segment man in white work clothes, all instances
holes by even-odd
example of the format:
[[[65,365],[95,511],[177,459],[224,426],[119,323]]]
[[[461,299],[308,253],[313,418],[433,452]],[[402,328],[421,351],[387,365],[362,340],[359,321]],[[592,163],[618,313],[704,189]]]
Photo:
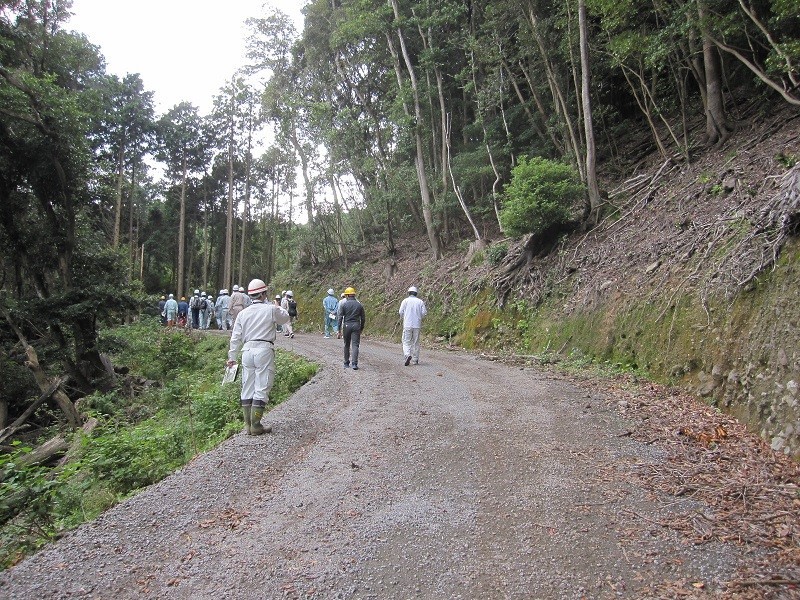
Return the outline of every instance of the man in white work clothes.
[[[414,364],[419,364],[420,344],[420,335],[423,317],[427,314],[425,303],[418,296],[418,290],[415,286],[411,286],[408,291],[408,296],[402,301],[399,309],[399,313],[403,319],[403,330],[402,341],[404,356],[404,365],[408,367],[413,359]]]
[[[260,435],[272,429],[262,427],[261,420],[275,376],[274,346],[276,335],[276,326],[286,324],[290,319],[288,312],[270,302],[264,302],[267,298],[267,287],[263,280],[253,279],[249,284],[247,291],[252,303],[239,313],[234,323],[230,341],[227,366],[235,365],[239,350],[242,349],[242,380],[241,403],[247,434]]]

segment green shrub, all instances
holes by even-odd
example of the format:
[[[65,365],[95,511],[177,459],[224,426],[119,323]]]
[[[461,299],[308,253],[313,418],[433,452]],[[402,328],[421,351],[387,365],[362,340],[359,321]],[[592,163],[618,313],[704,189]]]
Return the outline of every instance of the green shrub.
[[[486,250],[486,262],[492,266],[497,266],[506,256],[508,252],[508,244],[504,243],[500,243],[490,246]]]
[[[317,370],[317,366],[298,356],[290,354],[279,349],[276,353],[276,379],[270,394],[270,400],[272,404],[279,404],[285,400],[296,390],[313,377]]]
[[[158,481],[183,464],[191,454],[190,444],[191,438],[184,424],[178,421],[173,422],[163,414],[153,419],[145,421],[133,428],[118,428],[94,439],[89,447],[83,461],[90,469],[95,478],[105,480],[113,492],[122,496]]]
[[[178,331],[174,331],[168,333],[162,337],[158,358],[161,372],[165,374],[192,366],[195,353],[193,351],[191,338],[182,332]]]
[[[538,157],[531,158],[521,157],[519,164],[513,169],[511,182],[505,187],[504,205],[500,214],[500,221],[507,235],[517,236],[529,233],[538,234],[553,226],[559,225],[568,221],[576,207],[583,199],[585,190],[573,168],[565,164]]]

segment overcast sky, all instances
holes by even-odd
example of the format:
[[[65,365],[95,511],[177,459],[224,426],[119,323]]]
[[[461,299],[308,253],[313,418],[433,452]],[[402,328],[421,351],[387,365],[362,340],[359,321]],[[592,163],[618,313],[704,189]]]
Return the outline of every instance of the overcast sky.
[[[244,22],[248,17],[264,16],[265,0],[73,0],[73,17],[65,27],[84,33],[91,42],[99,47],[106,60],[108,73],[116,74],[122,79],[127,73],[140,73],[146,90],[155,92],[156,112],[161,114],[185,99],[199,108],[202,115],[210,112],[213,97],[244,62],[245,29]],[[296,20],[298,31],[302,29],[301,7],[305,0],[266,0],[267,6],[274,6]]]

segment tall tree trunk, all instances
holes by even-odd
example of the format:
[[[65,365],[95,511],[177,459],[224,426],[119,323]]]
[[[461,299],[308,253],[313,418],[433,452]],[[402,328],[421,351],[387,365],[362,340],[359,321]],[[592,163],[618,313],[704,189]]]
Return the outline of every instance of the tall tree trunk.
[[[420,128],[423,119],[421,109],[418,85],[414,68],[407,50],[402,30],[398,24],[397,33],[403,57],[411,84],[413,97],[415,121],[414,134],[416,149],[415,164],[417,172],[421,196],[423,216],[434,260],[439,260],[442,255],[439,243],[438,232],[434,223],[430,187],[425,169],[424,152],[424,145]],[[397,0],[390,0],[396,20],[400,19],[399,9]],[[402,81],[398,71],[398,85]]]
[[[231,290],[233,277],[232,264],[233,240],[234,233],[233,218],[234,192],[233,169],[233,143],[232,116],[231,119],[231,130],[229,136],[228,161],[228,195],[226,225],[226,235],[223,274],[223,287]]]
[[[178,247],[177,287],[177,296],[178,300],[184,294],[185,274],[184,270],[185,254],[185,238],[186,216],[186,190],[188,174],[188,158],[184,152],[182,164],[182,176],[180,192],[180,211],[179,224]]]
[[[331,165],[330,182],[334,202],[335,224],[335,231],[337,255],[339,259],[346,259],[346,250],[344,242],[343,231],[342,212],[337,183],[335,175],[333,173],[333,165]]]
[[[242,227],[240,245],[239,272],[239,281],[243,283],[248,276],[246,270],[245,251],[247,235],[247,225],[250,218],[251,175],[252,155],[252,114],[250,114],[250,125],[248,129],[248,136],[246,160],[245,171],[245,185],[244,204],[242,218]]]
[[[476,225],[469,209],[464,199],[459,186],[457,184],[451,167],[450,154],[450,127],[449,120],[445,136],[448,150],[447,160],[446,164],[451,178],[453,190],[466,217],[473,231],[476,243],[482,243],[482,237],[479,230]]]
[[[545,130],[553,145],[553,148],[562,153],[566,153],[566,149],[563,142],[556,137],[552,127],[547,127],[550,112],[545,107],[544,103],[532,79],[528,69],[526,69],[524,64],[520,61],[519,66],[526,81],[541,118],[545,126]]]
[[[590,71],[587,14],[585,0],[578,0],[580,45],[581,83],[581,93],[583,110],[586,150],[586,179],[588,190],[588,202],[587,213],[593,218],[596,225],[599,215],[601,199],[597,181],[596,168],[595,142],[590,93]]]
[[[720,57],[717,49],[707,29],[706,21],[709,17],[708,9],[704,0],[698,0],[698,10],[702,40],[706,97],[705,113],[706,117],[706,132],[708,144],[715,144],[728,138],[730,130],[725,110]]]
[[[129,196],[129,220],[128,229],[129,261],[130,261],[128,279],[130,281],[134,280],[138,243],[135,224],[136,172],[136,161],[132,166]]]
[[[477,70],[474,52],[470,52],[469,60],[471,68],[476,104],[477,107],[476,114],[477,119],[480,123],[483,136],[483,140],[495,177],[492,188],[492,199],[495,215],[500,231],[503,232],[503,228],[500,218],[500,212],[497,191],[497,187],[500,181],[500,176],[495,164],[483,115],[484,108],[481,105],[481,96],[477,78]],[[454,178],[453,181],[454,190],[462,206],[466,211],[466,204],[460,191],[455,190],[456,184]],[[476,236],[476,240],[480,241],[481,237],[475,225],[472,221],[471,215],[467,214]],[[448,167],[453,177],[450,166],[450,161],[448,156]],[[449,131],[448,133],[448,154],[449,154]]]
[[[203,220],[203,230],[206,243],[202,269],[202,281],[210,283],[210,267],[212,260],[212,230],[210,224],[212,204],[209,200],[207,180],[207,173],[203,180],[203,204],[205,208]],[[214,285],[215,290],[218,289],[216,285]]]
[[[124,177],[125,148],[125,144],[121,143],[118,153],[117,162],[117,177],[115,193],[115,207],[114,224],[112,242],[112,247],[116,249],[119,245],[121,228],[122,198],[122,193]]]
[[[445,163],[449,153],[448,148],[448,143],[445,138],[447,125],[447,116],[442,71],[437,67],[435,72],[437,84],[437,91],[439,102],[439,108],[441,121],[440,126],[442,131],[440,152],[441,154],[442,170],[441,174],[442,178],[442,194],[443,198],[442,217],[444,240],[450,239],[449,223],[450,219],[448,213],[446,201],[448,189],[447,169]]]
[[[449,240],[450,236],[446,199],[449,187],[447,174],[448,168],[445,162],[448,151],[447,143],[445,139],[448,115],[446,107],[443,76],[441,68],[435,60],[432,66],[436,83],[439,118],[439,124],[436,123],[433,99],[429,96],[431,116],[432,146],[432,153],[435,173],[437,162],[440,168],[441,182],[441,218],[442,228],[441,235],[444,240]],[[426,33],[420,25],[418,28],[425,52],[430,52],[434,46],[433,29],[429,26]],[[437,141],[436,137],[437,125],[440,132],[438,155],[437,161]],[[428,88],[431,89],[429,74],[428,76]]]
[[[527,12],[532,34],[537,43],[551,90],[555,110],[560,113],[569,142],[568,149],[581,176],[582,181],[585,181],[585,174],[584,165],[580,158],[581,153],[579,144],[566,99],[550,59],[550,53],[539,29],[539,20],[531,5]]]

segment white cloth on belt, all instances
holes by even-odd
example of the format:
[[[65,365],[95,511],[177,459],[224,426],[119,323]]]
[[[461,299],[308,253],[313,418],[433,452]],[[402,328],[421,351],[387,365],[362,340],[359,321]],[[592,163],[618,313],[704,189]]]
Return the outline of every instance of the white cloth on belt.
[[[248,342],[257,340],[274,342],[276,338],[276,324],[286,324],[289,320],[288,312],[270,303],[255,302],[239,313],[232,331],[229,347],[228,360],[236,361],[239,350]]]

